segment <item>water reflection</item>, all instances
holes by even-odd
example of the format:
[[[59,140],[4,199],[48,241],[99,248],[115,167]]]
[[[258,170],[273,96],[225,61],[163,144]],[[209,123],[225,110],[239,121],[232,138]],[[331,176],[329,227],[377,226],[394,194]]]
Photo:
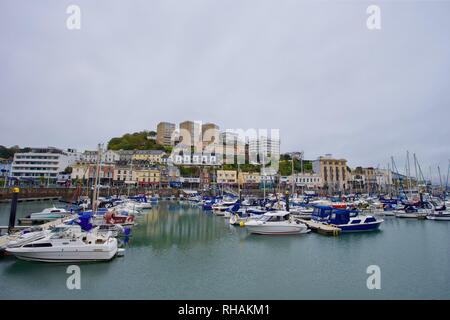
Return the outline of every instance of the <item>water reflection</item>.
[[[224,218],[211,216],[203,212],[200,208],[186,204],[181,204],[165,202],[161,202],[153,207],[149,212],[137,219],[138,225],[134,228],[132,237],[130,240],[130,246],[150,246],[155,249],[165,249],[174,246],[185,248],[196,244],[209,242],[218,240],[227,233],[226,222]]]

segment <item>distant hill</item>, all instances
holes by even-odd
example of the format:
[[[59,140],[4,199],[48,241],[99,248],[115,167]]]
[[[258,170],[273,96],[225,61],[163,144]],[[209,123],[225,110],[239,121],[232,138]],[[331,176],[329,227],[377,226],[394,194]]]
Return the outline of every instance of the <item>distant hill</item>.
[[[111,139],[108,143],[108,150],[135,150],[163,150],[167,151],[167,148],[161,145],[157,144],[153,137],[155,137],[155,131],[141,131],[143,132],[127,133],[120,137],[115,137]]]

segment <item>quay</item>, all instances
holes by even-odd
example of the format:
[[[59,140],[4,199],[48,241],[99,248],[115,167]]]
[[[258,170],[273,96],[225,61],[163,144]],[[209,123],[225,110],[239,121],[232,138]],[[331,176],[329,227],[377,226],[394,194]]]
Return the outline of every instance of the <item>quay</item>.
[[[47,196],[45,197],[40,197],[24,198],[20,198],[16,201],[21,202],[25,202],[44,201],[60,201],[62,197],[58,196]],[[11,199],[0,199],[0,203],[7,203],[11,202]]]
[[[340,234],[341,230],[340,228],[333,226],[310,220],[300,219],[296,219],[303,223],[307,225],[313,232],[316,232],[323,235],[329,235],[336,236]]]

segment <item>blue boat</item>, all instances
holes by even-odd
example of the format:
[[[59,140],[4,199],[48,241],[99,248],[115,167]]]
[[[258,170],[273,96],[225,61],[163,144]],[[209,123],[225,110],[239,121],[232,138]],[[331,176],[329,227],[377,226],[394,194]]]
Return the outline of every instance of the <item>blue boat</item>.
[[[358,210],[338,209],[334,208],[330,206],[316,206],[312,215],[311,220],[318,222],[335,226],[341,229],[341,232],[352,232],[371,231],[379,229],[380,225],[384,220],[377,218],[371,215],[359,215]]]

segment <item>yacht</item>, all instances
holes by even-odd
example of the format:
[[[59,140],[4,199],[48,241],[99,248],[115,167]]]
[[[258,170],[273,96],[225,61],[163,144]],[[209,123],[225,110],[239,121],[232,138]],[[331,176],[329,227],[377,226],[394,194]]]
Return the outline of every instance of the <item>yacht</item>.
[[[337,209],[333,207],[329,206],[316,206],[311,218],[314,221],[335,226],[335,227],[340,228],[342,232],[351,232],[370,231],[377,230],[384,221],[383,219],[379,219],[371,215],[359,215],[358,211],[354,210],[342,209]]]
[[[403,208],[398,210],[394,210],[395,217],[400,218],[413,218],[422,219],[426,218],[427,215],[430,215],[434,213],[434,209],[432,205],[430,203],[426,202],[420,205],[406,204]]]
[[[20,247],[27,244],[43,238],[47,235],[47,232],[42,230],[35,230],[31,229],[29,230],[25,230],[16,235],[13,235],[9,237],[9,242],[7,243],[7,247],[10,248]]]
[[[94,232],[83,232],[79,225],[66,226],[58,227],[52,230],[49,235],[43,238],[16,248],[7,248],[6,251],[11,254],[22,260],[48,262],[72,262],[95,261],[107,261],[113,259],[117,253],[118,249],[117,239],[113,238],[109,233],[105,235]]]
[[[300,234],[310,232],[307,226],[299,221],[292,218],[289,212],[285,211],[271,211],[264,214],[259,219],[246,221],[245,225],[251,233],[258,234],[272,235],[295,234]]]
[[[31,213],[29,218],[33,220],[53,220],[57,219],[62,218],[70,214],[71,213],[66,210],[61,208],[51,207],[53,208],[47,208],[42,210],[41,212]]]
[[[436,211],[432,213],[431,213],[426,216],[427,219],[432,220],[449,221],[450,221],[450,211]]]

